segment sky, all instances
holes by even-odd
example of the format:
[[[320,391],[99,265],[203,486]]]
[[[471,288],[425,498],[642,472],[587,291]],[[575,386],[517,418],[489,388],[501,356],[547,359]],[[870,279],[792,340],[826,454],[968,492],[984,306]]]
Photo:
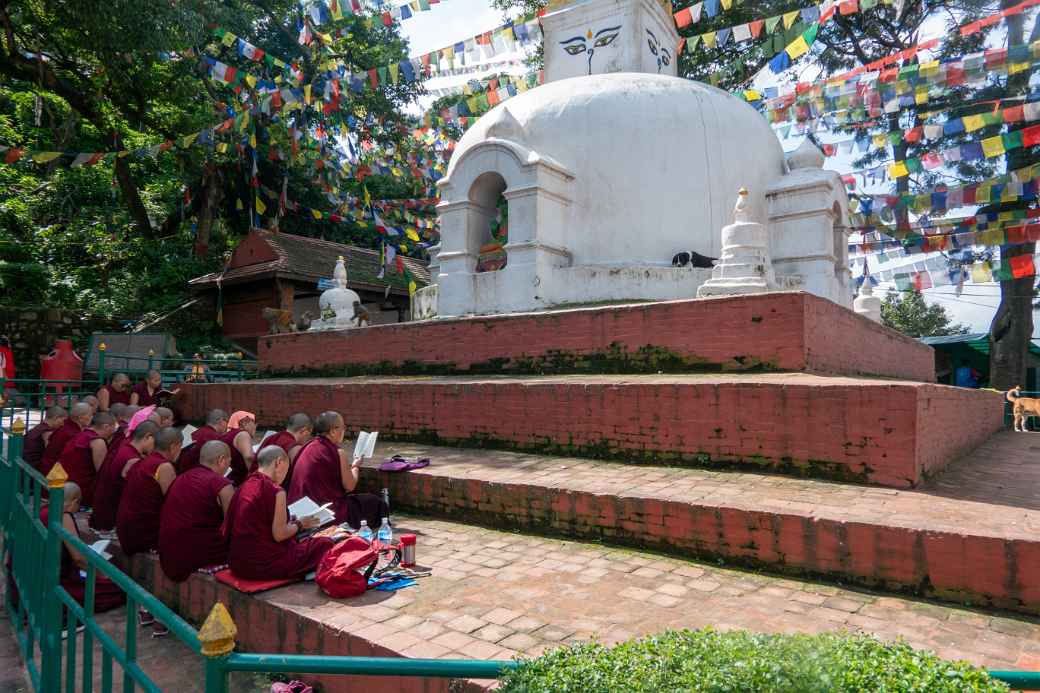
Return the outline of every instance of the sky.
[[[492,8],[487,0],[443,0],[428,12],[419,12],[401,24],[403,34],[409,39],[411,56],[417,56],[450,45],[501,25],[504,20],[503,14]],[[961,296],[955,296],[955,287],[947,286],[928,289],[923,292],[927,301],[945,307],[955,321],[968,325],[972,332],[987,332],[999,300],[999,287],[996,283],[979,284],[965,283]],[[461,85],[468,80],[481,77],[482,72],[473,74],[434,78],[427,81],[428,90]],[[852,170],[853,155],[840,155],[828,159],[824,167],[844,173]],[[766,68],[755,81],[754,86],[760,88],[778,83]],[[792,151],[801,143],[802,137],[792,133],[788,139],[780,141],[785,151]],[[877,266],[875,261],[870,266],[872,273],[909,262],[910,257],[901,257],[886,265]],[[940,22],[932,26],[926,25],[921,37],[923,42],[943,30]],[[883,297],[894,284],[882,283],[874,292]],[[433,101],[433,97],[426,97],[418,106],[416,113],[422,112]],[[804,71],[799,75],[803,81],[813,78],[811,71]],[[868,192],[886,192],[887,187],[879,186]],[[1036,323],[1034,334],[1040,336],[1040,320]],[[914,255],[913,260],[922,260],[928,256]],[[523,57],[518,54],[504,57],[504,59]],[[832,138],[823,135],[822,142],[829,142]],[[789,70],[787,74],[798,74],[798,70]],[[832,139],[849,139],[847,135]],[[522,73],[522,69],[510,71]]]

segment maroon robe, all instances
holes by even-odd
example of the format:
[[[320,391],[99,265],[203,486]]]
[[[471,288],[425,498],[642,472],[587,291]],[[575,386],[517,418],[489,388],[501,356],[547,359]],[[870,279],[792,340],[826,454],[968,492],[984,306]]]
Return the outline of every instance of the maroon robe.
[[[147,382],[143,381],[136,384],[131,390],[131,394],[136,393],[138,397],[137,405],[143,407],[161,404],[155,394],[149,391],[149,387]],[[163,389],[161,385],[154,393],[158,393]]]
[[[116,524],[117,535],[123,552],[127,555],[158,549],[160,515],[164,499],[161,487],[155,477],[158,468],[167,461],[159,452],[153,452],[143,459],[134,464],[127,476],[126,483],[119,505]]]
[[[67,443],[60,457],[60,461],[68,476],[68,480],[76,483],[80,486],[82,493],[82,504],[87,507],[94,507],[94,493],[99,471],[94,465],[91,443],[100,438],[93,428],[85,428]]]
[[[85,605],[86,580],[80,573],[79,568],[73,560],[67,547],[62,543],[60,573],[59,577],[61,586],[81,605]],[[94,612],[99,613],[117,608],[126,602],[126,597],[121,588],[98,571],[96,575],[94,601]],[[46,506],[41,509],[40,518],[45,525],[48,521],[49,508]],[[76,529],[77,536],[79,536],[78,526],[73,518],[73,525]]]
[[[335,543],[327,537],[314,537],[298,540],[294,536],[278,543],[274,539],[272,533],[277,494],[283,490],[265,475],[257,472],[250,475],[235,493],[230,505],[224,527],[224,533],[229,541],[228,562],[233,574],[241,578],[256,580],[272,580],[302,577],[315,568],[322,557]]]
[[[126,479],[123,475],[123,469],[130,460],[142,457],[130,440],[124,440],[117,450],[107,457],[99,472],[94,494],[95,503],[88,525],[95,530],[110,531],[115,528],[119,506],[126,484]]]
[[[112,405],[119,403],[126,405],[130,405],[130,397],[131,391],[129,388],[123,391],[118,391],[112,388],[110,384],[106,384],[99,389],[98,394],[99,396],[102,391],[107,391],[109,395],[109,401],[108,406],[110,409]]]
[[[272,445],[276,445],[284,450],[287,455],[289,455],[290,450],[297,445],[296,437],[291,433],[287,431],[280,431],[263,442],[257,452]],[[286,476],[281,485],[287,492],[290,488],[293,471],[295,465],[294,461],[290,458],[290,465]],[[255,457],[250,469],[250,473],[257,471],[257,463]]]
[[[244,458],[240,451],[235,447],[234,442],[235,436],[244,431],[236,428],[230,428],[228,431],[221,435],[218,439],[227,444],[230,449],[231,459],[230,471],[228,478],[236,487],[241,485],[249,474],[250,470],[246,463]]]
[[[44,436],[54,430],[45,422],[41,422],[32,428],[25,436],[23,440],[23,446],[22,457],[24,461],[39,470],[41,466],[44,453],[47,446],[47,442]]]
[[[317,436],[306,443],[297,457],[291,486],[288,495],[288,503],[293,503],[304,497],[309,497],[320,506],[331,502],[337,523],[347,522],[351,527],[358,528],[361,520],[366,520],[369,527],[379,529],[382,517],[388,517],[388,508],[379,496],[367,493],[346,492],[343,487],[337,446],[324,436]]]
[[[193,441],[191,445],[182,450],[177,462],[177,473],[182,474],[194,467],[198,465],[201,448],[207,441],[220,439],[221,435],[214,429],[211,426],[205,425],[192,432],[191,436]]]
[[[81,431],[80,425],[71,418],[67,418],[63,426],[53,433],[44,452],[40,467],[40,471],[45,477],[50,471],[59,459],[67,443]]]
[[[232,482],[205,466],[200,465],[177,477],[171,486],[161,512],[159,539],[158,547],[162,569],[167,576],[176,582],[183,582],[198,568],[227,564],[228,545],[222,530],[224,515],[219,496],[220,491]]]

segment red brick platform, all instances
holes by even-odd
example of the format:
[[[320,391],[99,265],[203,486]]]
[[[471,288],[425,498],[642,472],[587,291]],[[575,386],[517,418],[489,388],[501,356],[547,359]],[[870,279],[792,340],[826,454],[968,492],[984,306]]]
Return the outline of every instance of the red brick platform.
[[[827,301],[802,291],[758,295],[594,307],[533,313],[394,324],[352,330],[265,336],[259,340],[260,367],[270,374],[355,375],[364,374],[539,373],[612,372],[803,371],[849,375],[870,374],[930,382],[935,381],[933,349]]]
[[[343,414],[350,430],[378,430],[389,439],[647,461],[706,465],[715,463],[900,487],[912,486],[974,448],[1002,426],[1003,406],[1000,394],[916,382],[787,374],[503,376],[375,377],[275,380],[184,386],[184,414],[190,419],[202,419],[209,407],[255,411],[262,425],[278,425],[296,411],[315,413],[333,408]]]
[[[352,600],[330,600],[312,583],[301,583],[254,596],[237,593],[199,574],[176,586],[163,577],[155,558],[135,557],[131,571],[137,580],[193,622],[201,622],[216,599],[225,602],[237,623],[240,650],[291,653],[485,659],[535,656],[552,647],[596,638],[607,645],[670,628],[747,629],[760,632],[812,633],[830,631],[866,632],[884,639],[906,638],[913,646],[994,669],[1034,669],[1040,666],[1040,625],[1032,618],[973,610],[790,579],[776,578],[718,566],[608,547],[509,534],[456,523],[397,516],[397,528],[418,534],[418,561],[434,571],[414,587],[391,593],[370,592]],[[352,691],[434,692],[447,690],[447,682],[384,679],[354,680],[323,678],[324,690],[333,693]]]
[[[944,488],[950,485],[941,477],[921,491],[900,491],[767,475],[657,467],[639,467],[599,461],[409,445],[385,446],[379,453],[432,458],[432,466],[405,474],[388,474],[366,469],[361,483],[370,490],[388,487],[396,507],[524,531],[545,532],[651,548],[675,554],[724,560],[796,575],[816,575],[863,585],[1040,614],[1040,473],[1026,455],[1027,437],[1005,432],[949,472],[957,481],[978,474],[999,460],[1008,491],[988,493],[985,501],[949,498]]]

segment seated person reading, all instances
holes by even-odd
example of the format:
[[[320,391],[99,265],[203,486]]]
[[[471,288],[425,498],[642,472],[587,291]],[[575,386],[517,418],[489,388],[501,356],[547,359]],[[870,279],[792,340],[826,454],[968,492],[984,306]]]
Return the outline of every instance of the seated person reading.
[[[59,459],[67,443],[71,440],[83,429],[89,426],[93,416],[94,410],[88,402],[79,402],[72,406],[68,417],[62,426],[52,434],[44,451],[39,470],[45,477]]]
[[[150,454],[155,449],[155,435],[159,429],[154,423],[146,421],[138,425],[129,439],[125,440],[114,453],[107,457],[100,471],[95,491],[95,503],[88,525],[93,529],[101,531],[111,531],[115,528],[117,515],[129,471],[136,463]]]
[[[373,494],[354,492],[359,476],[360,460],[351,460],[349,452],[340,447],[344,439],[345,425],[341,415],[333,411],[327,411],[318,416],[314,426],[315,437],[305,444],[297,457],[288,497],[289,502],[293,503],[304,497],[309,497],[320,506],[331,502],[337,523],[347,522],[351,527],[358,528],[361,520],[366,520],[369,527],[379,527],[383,517],[388,517],[388,509],[380,497]]]
[[[131,383],[129,377],[123,373],[117,373],[112,376],[110,384],[104,385],[97,391],[98,409],[103,412],[108,412],[110,408],[113,404],[120,403],[128,406],[131,402]]]
[[[155,436],[155,448],[151,453],[132,466],[128,473],[125,487],[119,505],[116,522],[117,535],[123,552],[127,555],[155,550],[158,546],[160,514],[165,496],[176,476],[175,465],[181,446],[181,434],[175,427],[158,430]]]
[[[288,454],[290,461],[290,468],[282,485],[287,491],[290,486],[295,461],[302,447],[311,437],[313,430],[313,424],[309,416],[304,413],[297,413],[290,416],[285,429],[266,439],[260,446],[260,451],[272,445],[282,448]],[[251,470],[255,472],[255,463]]]
[[[52,406],[46,410],[42,421],[27,432],[23,440],[22,459],[38,470],[42,462],[44,452],[53,434],[64,426],[68,415],[67,411],[59,406]]]
[[[285,491],[279,486],[289,467],[288,455],[280,447],[268,447],[257,456],[257,471],[251,474],[235,493],[227,513],[224,532],[229,541],[228,563],[233,574],[241,578],[256,580],[268,580],[298,578],[315,569],[320,560],[334,544],[328,537],[295,538],[301,530],[317,525],[317,518],[308,518],[302,521],[289,519]]]
[[[205,424],[191,433],[193,443],[185,449],[179,460],[177,470],[180,475],[197,465],[201,448],[205,443],[211,440],[218,440],[228,430],[228,414],[222,409],[213,409],[207,413]]]
[[[80,605],[84,605],[86,592],[86,580],[80,573],[87,570],[87,560],[78,550],[66,542],[62,544],[59,580],[61,585]],[[123,605],[126,600],[125,594],[117,585],[98,572],[96,576],[94,599],[94,612],[98,613],[114,609]],[[61,522],[65,530],[71,534],[79,537],[79,531],[73,516],[80,508],[81,490],[75,482],[67,482],[64,487],[64,499]],[[41,520],[47,524],[50,507],[44,507],[41,511]]]
[[[196,569],[227,564],[228,545],[222,529],[227,511],[234,493],[233,484],[224,476],[231,464],[231,451],[222,441],[209,441],[201,448],[199,464],[176,478],[169,490],[161,511],[158,549],[162,569],[167,576],[176,582],[184,582]]]
[[[115,431],[115,420],[110,413],[99,411],[93,415],[90,426],[86,427],[67,443],[59,460],[66,472],[69,480],[77,483],[82,493],[82,503],[91,508],[94,504],[94,492],[99,471],[108,453],[108,441]]]
[[[256,429],[256,419],[255,414],[243,411],[235,411],[228,420],[228,429],[218,438],[230,447],[231,455],[231,470],[229,478],[235,486],[240,486],[248,475],[253,464],[253,439]]]
[[[180,390],[167,391],[162,386],[162,376],[158,370],[153,369],[148,371],[146,378],[132,388],[129,403],[143,407],[165,404],[169,397],[177,394]]]

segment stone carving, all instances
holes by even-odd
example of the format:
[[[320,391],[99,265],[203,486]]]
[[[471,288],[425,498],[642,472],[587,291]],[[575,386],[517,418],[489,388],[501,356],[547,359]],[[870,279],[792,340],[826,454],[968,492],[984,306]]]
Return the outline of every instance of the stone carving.
[[[360,306],[360,296],[355,292],[347,288],[347,270],[343,256],[339,256],[333,275],[334,287],[323,292],[319,299],[320,319],[312,321],[310,330],[343,329],[357,327],[359,322],[355,320],[356,312],[356,306]]]
[[[748,202],[748,190],[741,187],[733,212],[734,222],[722,229],[722,251],[721,258],[712,270],[712,277],[698,289],[697,296],[702,297],[763,292],[776,289],[777,285],[772,266],[769,248],[769,237],[765,226],[751,220]]]

